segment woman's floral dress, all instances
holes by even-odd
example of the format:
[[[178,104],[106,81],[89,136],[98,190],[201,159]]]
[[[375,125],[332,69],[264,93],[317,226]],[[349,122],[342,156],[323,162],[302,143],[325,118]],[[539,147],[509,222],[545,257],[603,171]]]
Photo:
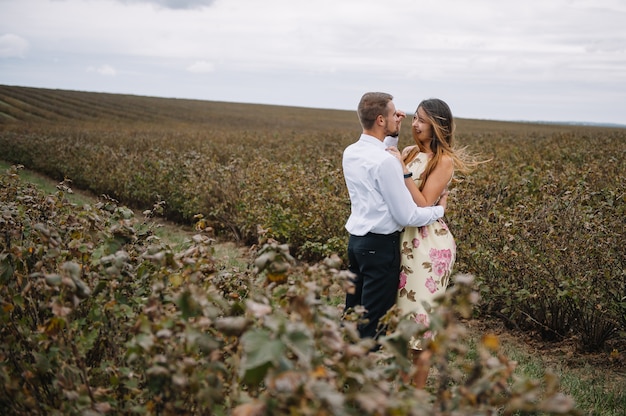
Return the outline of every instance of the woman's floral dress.
[[[444,293],[447,288],[456,256],[456,246],[454,238],[444,221],[441,219],[429,225],[421,227],[406,227],[401,236],[401,270],[397,305],[401,313],[425,326],[429,326],[429,314],[422,303],[425,302],[429,305],[433,305],[433,300]],[[418,187],[421,183],[420,177],[426,166],[430,155],[425,153],[419,153],[414,160],[406,166],[413,173],[413,177]],[[420,339],[412,339],[411,344],[412,349],[421,349]],[[431,339],[433,334],[428,331],[421,339]]]

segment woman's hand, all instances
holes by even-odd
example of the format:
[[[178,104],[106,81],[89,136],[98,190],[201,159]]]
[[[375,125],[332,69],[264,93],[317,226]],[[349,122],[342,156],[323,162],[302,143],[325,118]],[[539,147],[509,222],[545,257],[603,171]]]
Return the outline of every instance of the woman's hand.
[[[390,146],[385,149],[387,151],[397,158],[401,164],[403,169],[403,173],[405,174],[409,173],[408,169],[404,163],[402,155],[398,149],[398,148],[394,146]]]
[[[384,149],[387,151],[397,158],[401,163],[402,161],[402,156],[400,152],[396,146],[391,146]],[[404,165],[403,166],[404,168]]]

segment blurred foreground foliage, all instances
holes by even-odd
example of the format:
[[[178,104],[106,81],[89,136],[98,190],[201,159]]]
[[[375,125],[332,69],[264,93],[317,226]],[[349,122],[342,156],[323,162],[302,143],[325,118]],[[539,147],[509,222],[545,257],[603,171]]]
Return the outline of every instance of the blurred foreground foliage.
[[[47,196],[20,180],[17,167],[0,176],[0,228],[2,255],[0,262],[0,413],[16,415],[180,414],[249,415],[404,415],[579,414],[571,398],[559,393],[559,380],[549,373],[541,380],[524,379],[515,374],[515,363],[502,354],[497,336],[488,333],[471,351],[462,319],[470,317],[478,299],[470,275],[457,275],[454,286],[445,294],[429,328],[398,317],[394,310],[388,315],[389,331],[383,340],[382,352],[370,353],[371,342],[359,339],[355,324],[360,316],[355,313],[342,318],[340,309],[329,301],[350,287],[340,258],[334,255],[311,265],[296,264],[287,247],[261,232],[258,246],[252,252],[250,267],[244,270],[218,268],[210,237],[199,231],[180,251],[175,251],[153,234],[155,224],[135,218],[132,211],[108,197],[91,206],[70,204],[66,197],[71,191],[66,181],[59,184],[57,193]],[[436,369],[428,390],[417,390],[402,382],[401,374],[410,372],[407,344],[412,334],[435,330],[439,336],[429,345]],[[285,279],[270,278],[281,273]]]

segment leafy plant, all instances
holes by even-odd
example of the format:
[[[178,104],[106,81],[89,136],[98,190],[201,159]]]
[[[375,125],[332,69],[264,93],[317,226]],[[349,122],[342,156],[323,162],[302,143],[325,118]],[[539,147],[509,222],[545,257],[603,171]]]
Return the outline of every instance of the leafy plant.
[[[16,167],[0,178],[2,253],[0,329],[0,408],[4,414],[342,414],[346,415],[367,414],[491,414],[500,408],[506,415],[518,412],[550,414],[578,414],[572,401],[558,392],[558,381],[547,374],[544,388],[540,382],[516,378],[515,365],[500,352],[497,336],[486,335],[474,356],[470,355],[460,317],[470,315],[479,298],[472,288],[472,277],[460,276],[438,306],[430,328],[422,328],[390,311],[383,353],[370,353],[372,341],[359,339],[356,323],[361,316],[357,311],[346,316],[330,300],[350,288],[347,272],[336,254],[316,264],[296,264],[288,253],[288,248],[264,235],[254,257],[257,270],[217,270],[210,236],[197,234],[179,251],[174,251],[153,234],[153,223],[136,221],[131,211],[107,196],[95,205],[78,207],[65,199],[66,184],[60,184],[58,193],[47,196],[20,182]],[[408,340],[415,332],[437,330],[436,342],[429,344],[438,372],[433,381],[433,392],[417,390],[402,382],[401,373],[410,371],[407,349]],[[286,280],[275,280],[263,271],[285,270]]]
[[[360,128],[353,112],[121,96],[0,86],[0,97],[7,105],[0,109],[7,115],[0,124],[0,143],[7,161],[24,165],[62,181],[68,177],[75,186],[112,197],[142,211],[160,199],[166,217],[192,226],[198,213],[219,238],[235,239],[250,245],[259,244],[257,227],[267,230],[267,236],[290,246],[290,254],[300,260],[316,262],[336,252],[344,258],[347,236],[344,226],[350,207],[340,167],[343,148],[356,139]],[[456,271],[472,273],[479,280],[484,306],[474,313],[496,315],[510,326],[539,333],[548,342],[576,337],[585,351],[622,350],[626,332],[626,290],[624,232],[626,171],[622,162],[626,140],[625,129],[496,122],[458,119],[458,141],[492,160],[468,176],[453,190],[446,218],[458,244]],[[410,144],[410,127],[402,128],[401,145]],[[237,123],[221,123],[230,114],[241,115]]]

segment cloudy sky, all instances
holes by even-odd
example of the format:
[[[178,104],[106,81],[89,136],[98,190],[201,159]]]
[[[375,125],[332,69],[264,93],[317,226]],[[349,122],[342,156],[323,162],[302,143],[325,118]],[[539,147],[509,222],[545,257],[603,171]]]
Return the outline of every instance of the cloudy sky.
[[[363,92],[377,90],[393,93],[397,107],[412,112],[422,98],[436,97],[446,100],[457,117],[506,120],[601,122],[626,124],[626,0],[157,0],[0,0],[0,84],[154,96],[353,110]]]

